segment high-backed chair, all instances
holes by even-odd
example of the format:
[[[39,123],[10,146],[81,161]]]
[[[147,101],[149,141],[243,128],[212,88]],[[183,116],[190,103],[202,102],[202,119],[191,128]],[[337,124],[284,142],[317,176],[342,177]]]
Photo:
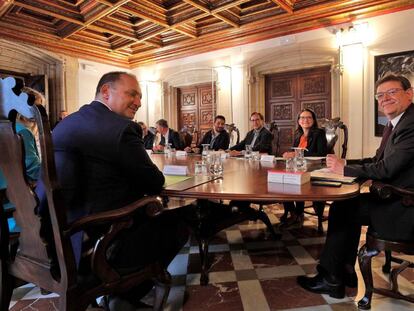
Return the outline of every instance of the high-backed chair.
[[[358,303],[358,308],[366,310],[370,309],[372,294],[376,293],[390,297],[414,302],[414,297],[404,295],[400,293],[397,281],[398,275],[408,267],[414,268],[414,263],[391,256],[391,252],[396,252],[408,255],[414,255],[414,240],[400,241],[385,239],[380,236],[369,228],[366,237],[366,242],[359,251],[358,255],[358,259],[365,286],[365,295]],[[370,192],[373,193],[382,200],[395,199],[399,198],[406,208],[414,208],[414,191],[403,189],[379,182],[373,182],[370,188]],[[378,288],[374,287],[371,266],[371,262],[372,258],[378,255],[382,251],[389,255],[383,268],[384,272],[390,272],[391,261],[401,264],[392,269],[389,276],[390,284],[390,288]]]
[[[230,141],[229,148],[239,143],[240,141],[240,134],[239,129],[234,125],[236,124],[233,123],[229,124],[225,124],[225,128],[227,132],[228,132],[230,137]]]
[[[190,147],[192,146],[194,134],[195,133],[194,128],[190,128],[186,126],[182,128],[179,133],[180,137],[180,139],[182,142],[183,148]]]
[[[5,192],[0,191],[0,305],[0,311],[8,311],[13,289],[29,281],[47,291],[59,294],[57,309],[63,311],[69,310],[78,311],[85,310],[98,296],[120,293],[149,279],[156,280],[156,298],[154,309],[161,310],[167,298],[170,286],[170,275],[161,265],[156,263],[148,265],[137,271],[121,275],[108,261],[106,256],[108,247],[121,232],[134,224],[133,216],[142,209],[150,216],[158,216],[162,211],[162,205],[156,197],[145,197],[122,208],[83,217],[71,223],[67,222],[66,211],[56,174],[53,149],[49,121],[44,108],[32,105],[34,98],[30,98],[18,89],[12,90],[15,85],[15,79],[10,77],[5,79],[0,79],[0,167],[7,181],[7,197],[15,208],[13,215],[20,229],[17,239],[18,246],[12,248],[9,230],[3,205]],[[39,199],[30,187],[26,174],[22,139],[15,131],[15,121],[17,112],[28,118],[34,118],[38,126],[42,160],[42,176],[48,203],[48,211],[39,213]],[[76,244],[79,233],[87,230],[103,232],[91,250],[91,255],[77,260],[77,250],[81,241]]]
[[[348,138],[348,129],[346,125],[341,121],[339,117],[329,119],[324,119],[319,122],[320,127],[324,129],[326,133],[327,145],[328,154],[335,154],[335,146],[339,138],[339,131],[343,131],[343,143],[341,147],[341,152],[340,156],[343,160],[346,158]],[[305,211],[306,214],[317,216],[318,220],[318,232],[323,234],[323,222],[327,220],[323,215],[325,207],[327,202],[321,201],[317,202],[313,202],[313,204],[305,207],[306,208],[313,208],[315,213],[311,212]],[[330,205],[329,201],[327,205]]]
[[[275,121],[271,121],[273,122],[267,123],[266,122],[265,126],[272,134],[273,135],[272,140],[272,155],[277,156],[279,156],[280,152],[280,133],[277,125]]]

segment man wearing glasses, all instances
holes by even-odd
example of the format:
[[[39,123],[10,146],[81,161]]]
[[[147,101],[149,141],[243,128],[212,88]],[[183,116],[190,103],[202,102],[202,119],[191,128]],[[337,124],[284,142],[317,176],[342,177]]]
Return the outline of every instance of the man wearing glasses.
[[[379,201],[367,192],[354,199],[335,202],[330,209],[328,230],[326,242],[317,268],[318,274],[313,277],[299,276],[297,280],[300,286],[312,292],[328,295],[335,298],[343,298],[345,294],[345,286],[352,287],[357,287],[357,277],[354,269],[361,230],[361,225],[368,225],[383,238],[399,240],[414,240],[414,234],[413,226],[414,220],[414,209],[404,207],[399,200]],[[414,188],[414,118],[413,91],[409,80],[402,76],[389,75],[376,82],[376,98],[388,120],[381,143],[374,157],[360,160],[353,164],[347,164],[345,160],[338,158],[334,155],[327,155],[327,166],[332,172],[343,175],[382,181],[401,188]]]
[[[252,125],[253,129],[248,132],[244,140],[229,149],[231,150],[230,155],[234,156],[240,155],[242,150],[245,150],[246,145],[252,145],[252,151],[258,151],[262,153],[267,153],[271,154],[272,148],[271,144],[273,136],[264,126],[264,122],[262,114],[257,112],[253,112],[250,117],[250,121]]]

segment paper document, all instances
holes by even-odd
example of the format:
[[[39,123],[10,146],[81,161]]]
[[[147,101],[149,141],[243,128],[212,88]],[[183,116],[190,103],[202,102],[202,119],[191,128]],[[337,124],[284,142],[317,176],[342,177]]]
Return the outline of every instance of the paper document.
[[[346,176],[341,175],[330,172],[328,168],[324,168],[322,169],[316,170],[311,172],[311,179],[313,180],[317,180],[336,181],[341,182],[345,184],[350,184],[356,181],[356,177],[352,177]]]
[[[320,156],[306,156],[305,159],[307,160],[314,161],[318,161],[326,159],[326,157]]]
[[[194,177],[190,176],[178,176],[166,175],[165,178],[165,182],[164,187],[167,187],[172,185],[175,184],[179,183]]]
[[[163,169],[163,174],[166,175],[172,175],[183,176],[187,175],[188,171],[188,170],[187,166],[175,165],[165,165]]]

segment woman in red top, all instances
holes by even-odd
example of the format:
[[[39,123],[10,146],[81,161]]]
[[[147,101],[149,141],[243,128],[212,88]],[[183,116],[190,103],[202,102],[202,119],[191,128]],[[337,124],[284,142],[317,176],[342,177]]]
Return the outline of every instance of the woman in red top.
[[[298,114],[297,121],[298,126],[295,132],[295,135],[293,147],[306,148],[304,152],[304,156],[326,156],[327,152],[327,143],[325,131],[322,129],[318,128],[317,120],[315,112],[311,109],[305,108]],[[304,201],[298,202],[285,202],[284,205],[285,212],[281,219],[284,228],[297,226],[302,227],[303,221]],[[288,158],[296,156],[294,152],[285,152],[283,155],[284,158]],[[291,219],[287,219],[288,211],[291,215]]]

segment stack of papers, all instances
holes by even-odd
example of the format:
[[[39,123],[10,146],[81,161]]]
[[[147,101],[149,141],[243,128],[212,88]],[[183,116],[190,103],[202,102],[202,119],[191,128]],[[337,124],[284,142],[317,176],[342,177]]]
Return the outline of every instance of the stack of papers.
[[[293,184],[300,185],[306,183],[310,181],[310,173],[308,172],[292,172],[276,170],[269,170],[268,173],[268,182],[282,183],[287,184]]]
[[[346,176],[341,175],[330,172],[330,170],[326,168],[321,169],[317,170],[311,172],[311,179],[314,180],[334,181],[341,182],[345,184],[351,184],[356,181],[356,177],[352,177]]]

